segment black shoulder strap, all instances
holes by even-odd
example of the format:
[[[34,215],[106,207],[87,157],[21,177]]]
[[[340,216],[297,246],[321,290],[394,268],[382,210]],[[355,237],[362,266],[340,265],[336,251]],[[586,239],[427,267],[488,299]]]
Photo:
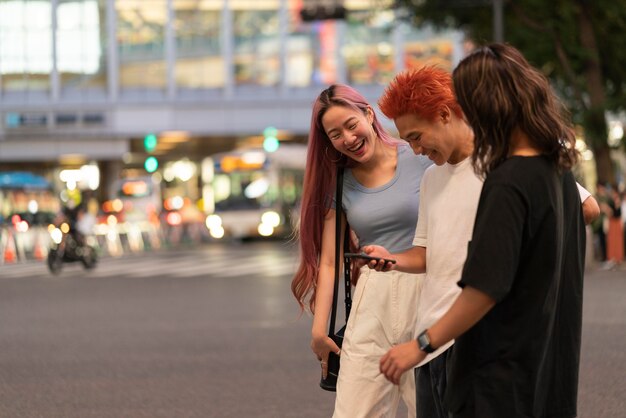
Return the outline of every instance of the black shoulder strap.
[[[335,257],[334,280],[334,286],[332,307],[329,328],[329,335],[334,335],[335,331],[336,316],[339,286],[339,279],[342,256],[341,249],[341,222],[342,212],[343,176],[343,167],[337,167],[335,207],[336,213],[335,232]],[[345,295],[346,315],[346,323],[349,316],[351,304],[350,260],[344,260]],[[349,242],[348,226],[346,222],[346,228],[344,234],[344,249],[348,248]]]
[[[351,298],[351,260],[345,257],[344,258],[344,291],[345,297],[344,301],[345,305],[345,313],[346,323],[347,323],[350,313],[352,301]],[[344,253],[349,251],[350,246],[350,242],[349,225],[346,221],[346,227],[344,237]]]

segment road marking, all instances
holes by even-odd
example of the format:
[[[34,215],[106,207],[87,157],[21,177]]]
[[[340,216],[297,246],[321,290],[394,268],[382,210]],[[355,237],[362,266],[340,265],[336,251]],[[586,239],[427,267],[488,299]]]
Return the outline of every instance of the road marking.
[[[226,252],[222,247],[211,252],[211,248],[177,255],[166,252],[158,252],[147,254],[130,255],[119,258],[101,258],[94,270],[84,270],[82,264],[78,262],[64,264],[63,268],[58,277],[73,277],[80,275],[89,278],[105,278],[110,277],[129,278],[142,278],[170,276],[178,278],[201,277],[218,277],[222,278],[245,277],[256,274],[270,276],[278,276],[294,274],[297,267],[297,261],[293,251],[283,251],[279,248],[275,251],[261,250],[254,248],[238,247]],[[37,261],[30,261],[25,263],[7,264],[0,266],[0,279],[14,279],[40,277],[53,279],[55,276],[50,273],[45,262]]]

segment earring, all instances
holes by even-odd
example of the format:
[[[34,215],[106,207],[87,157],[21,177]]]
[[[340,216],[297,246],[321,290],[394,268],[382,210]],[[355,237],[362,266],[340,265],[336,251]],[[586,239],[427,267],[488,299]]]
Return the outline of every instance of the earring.
[[[328,153],[329,147],[325,147],[325,155],[327,159],[331,162],[335,164],[341,161],[344,155],[345,154],[340,153],[338,158],[334,160],[333,159],[329,157]]]

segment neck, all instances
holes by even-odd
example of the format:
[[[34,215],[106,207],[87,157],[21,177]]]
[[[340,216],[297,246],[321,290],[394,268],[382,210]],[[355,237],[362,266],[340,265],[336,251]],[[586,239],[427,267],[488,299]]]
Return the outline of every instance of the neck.
[[[362,171],[368,171],[373,170],[381,165],[389,159],[391,146],[387,145],[380,138],[376,138],[374,153],[370,160],[364,163],[359,164],[351,170]]]
[[[533,156],[540,155],[541,153],[540,149],[535,146],[530,139],[526,133],[522,131],[519,127],[515,127],[511,134],[510,143],[509,156]]]
[[[457,164],[469,157],[472,153],[474,148],[474,135],[472,129],[464,122],[460,122],[459,130],[460,128],[460,133],[457,147],[451,155],[447,162],[453,165]]]

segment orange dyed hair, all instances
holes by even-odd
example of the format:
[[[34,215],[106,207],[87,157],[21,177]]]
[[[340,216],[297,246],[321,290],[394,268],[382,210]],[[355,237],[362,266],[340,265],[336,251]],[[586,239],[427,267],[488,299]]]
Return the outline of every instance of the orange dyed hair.
[[[438,117],[443,106],[447,106],[458,118],[463,118],[463,113],[460,106],[455,98],[451,74],[440,68],[433,66],[425,66],[418,69],[407,70],[398,74],[387,87],[378,102],[379,108],[384,115],[392,120],[407,114],[414,114],[426,120],[434,120]]]

